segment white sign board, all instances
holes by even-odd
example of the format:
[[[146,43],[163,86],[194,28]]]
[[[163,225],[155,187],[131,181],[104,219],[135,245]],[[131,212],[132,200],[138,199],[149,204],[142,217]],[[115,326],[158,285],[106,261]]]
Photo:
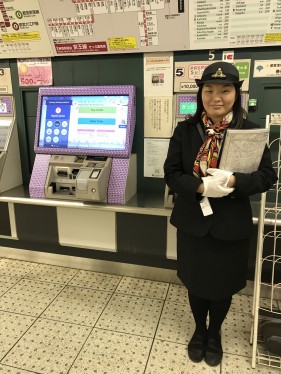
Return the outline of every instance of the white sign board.
[[[42,15],[38,0],[27,0],[29,1],[18,0],[8,1],[0,0],[0,58],[35,57],[44,57],[53,55],[52,47],[49,39]]]
[[[144,141],[144,177],[164,178],[164,173],[163,166],[166,159],[169,145],[169,139],[159,139],[145,138]]]
[[[50,39],[53,44],[56,55],[79,54],[144,52],[181,50],[189,49],[188,14],[188,8],[184,9],[184,2],[160,0],[134,0],[112,1],[97,0],[93,1],[87,0],[39,0],[44,16]]]
[[[254,64],[254,68],[253,77],[257,78],[260,77],[281,77],[281,60],[256,60]]]
[[[229,48],[249,47],[258,46],[269,46],[280,45],[281,41],[281,26],[280,22],[281,10],[281,4],[280,0],[249,0],[245,1],[229,0],[218,1],[208,0],[203,1],[189,1],[190,48],[193,50]]]

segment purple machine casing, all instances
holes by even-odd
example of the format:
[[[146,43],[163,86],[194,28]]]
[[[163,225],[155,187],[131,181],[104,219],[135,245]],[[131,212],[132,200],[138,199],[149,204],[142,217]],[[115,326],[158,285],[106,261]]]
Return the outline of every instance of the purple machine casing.
[[[129,159],[131,154],[136,118],[136,109],[135,86],[131,85],[116,85],[112,86],[76,86],[39,88],[35,135],[34,148],[36,155],[29,186],[30,197],[41,198],[46,197],[44,192],[50,157],[51,154],[80,155],[106,156],[113,158],[110,178],[108,188],[108,195],[107,202],[111,204],[125,204],[125,190],[129,167]],[[40,120],[42,100],[43,96],[75,95],[94,95],[129,95],[128,108],[127,129],[126,133],[125,150],[112,150],[86,149],[45,148],[38,147],[40,126]]]

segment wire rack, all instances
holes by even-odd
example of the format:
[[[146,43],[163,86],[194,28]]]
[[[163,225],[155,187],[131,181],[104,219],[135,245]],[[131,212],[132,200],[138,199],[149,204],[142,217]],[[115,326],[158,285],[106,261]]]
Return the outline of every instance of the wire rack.
[[[273,154],[277,156],[273,158],[273,165],[278,176],[278,180],[271,190],[261,195],[261,201],[258,228],[258,237],[256,261],[253,304],[252,315],[253,313],[253,319],[251,336],[252,350],[252,367],[255,368],[256,364],[268,366],[281,369],[281,357],[274,354],[267,349],[262,331],[262,327],[265,322],[271,321],[276,322],[281,324],[281,226],[281,177],[280,173],[281,159],[281,120],[276,121],[276,116],[272,114],[266,116],[266,128],[269,128],[269,146]],[[261,306],[261,290],[268,298],[267,306]]]

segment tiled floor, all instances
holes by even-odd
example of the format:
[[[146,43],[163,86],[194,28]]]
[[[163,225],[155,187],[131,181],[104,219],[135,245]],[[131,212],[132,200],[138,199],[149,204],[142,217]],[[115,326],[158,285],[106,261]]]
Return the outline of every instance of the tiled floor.
[[[249,343],[251,323],[251,298],[247,296],[235,295],[231,310],[224,324],[223,331],[224,360],[220,366],[212,368],[203,363],[195,364],[189,361],[186,352],[186,344],[194,329],[194,325],[187,299],[186,291],[183,286],[128,277],[8,259],[0,258],[0,374],[23,374],[34,373],[53,374],[170,374],[240,374],[249,373],[270,374],[279,373],[281,369],[274,369],[258,365],[255,370],[251,368],[251,347]]]

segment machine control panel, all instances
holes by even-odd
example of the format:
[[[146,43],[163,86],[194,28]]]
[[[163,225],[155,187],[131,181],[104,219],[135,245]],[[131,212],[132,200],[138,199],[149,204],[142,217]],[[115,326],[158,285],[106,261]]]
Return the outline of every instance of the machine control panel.
[[[49,164],[48,174],[47,175],[45,189],[45,194],[47,198],[53,198],[102,202],[106,202],[108,185],[112,162],[112,158],[101,156],[85,156],[63,155],[52,155]]]

